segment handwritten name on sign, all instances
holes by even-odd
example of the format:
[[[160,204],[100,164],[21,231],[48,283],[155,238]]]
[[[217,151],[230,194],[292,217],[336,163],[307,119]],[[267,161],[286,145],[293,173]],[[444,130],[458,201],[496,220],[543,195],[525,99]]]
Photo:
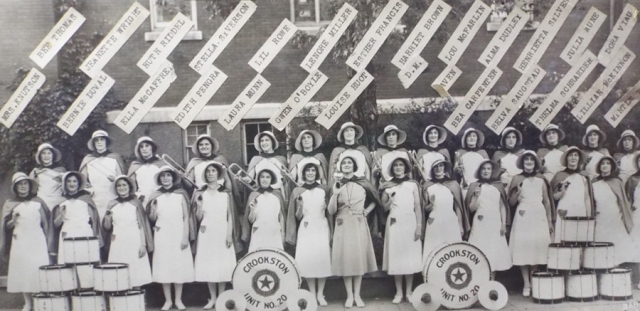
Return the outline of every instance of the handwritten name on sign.
[[[538,85],[542,80],[546,74],[544,70],[538,66],[533,66],[522,75],[511,90],[506,97],[496,109],[485,124],[489,128],[496,134],[500,135],[504,129],[514,117],[518,111],[528,99]]]
[[[602,102],[605,98],[613,89],[616,84],[634,60],[636,55],[623,45],[619,50],[618,54],[614,57],[614,61],[608,66],[599,78],[591,87],[571,112],[583,125],[595,110]]]
[[[447,43],[437,57],[448,65],[455,65],[458,61],[478,31],[482,26],[485,19],[490,15],[491,11],[490,7],[480,0],[476,0],[465,15]]]
[[[612,58],[616,55],[618,51],[623,45],[627,39],[635,25],[637,21],[638,10],[632,4],[627,4],[624,8],[612,31],[609,35],[605,43],[598,54],[598,59],[604,66],[608,66]]]
[[[300,65],[304,69],[311,73],[318,69],[322,63],[356,16],[358,11],[346,2],[340,9],[336,14],[334,18],[314,45]]]
[[[258,6],[251,1],[241,1],[230,14],[224,22],[220,26],[204,46],[189,64],[190,67],[199,73],[208,72],[213,65],[213,63],[224,50],[237,34],[255,12]]]
[[[33,61],[41,68],[44,68],[81,26],[85,21],[87,19],[71,6],[40,43],[32,52],[29,57]]]
[[[462,103],[459,104],[447,120],[444,125],[448,129],[456,136],[467,121],[499,79],[503,73],[498,67],[490,67],[485,69],[481,75],[468,92],[465,97]]]
[[[142,87],[128,104],[116,118],[114,124],[119,127],[129,135],[140,122],[143,118],[167,90],[176,77],[173,65],[170,61],[165,61],[158,71],[146,81]]]
[[[269,123],[282,132],[286,127],[300,111],[313,97],[322,87],[328,80],[328,77],[321,72],[317,70],[312,72],[269,120]]]
[[[284,19],[281,23],[268,39],[252,58],[249,62],[250,66],[260,74],[265,69],[292,37],[298,29],[296,26],[287,19]]]
[[[431,39],[446,17],[451,10],[451,7],[442,0],[434,0],[421,19],[420,19],[411,33],[390,62],[400,69],[404,68],[414,55],[419,55]]]
[[[410,6],[398,0],[392,0],[385,6],[379,15],[365,34],[348,59],[347,58],[346,64],[358,72],[363,71],[391,33],[396,25],[400,20]]]
[[[177,14],[174,18],[138,62],[137,66],[150,76],[154,74],[163,64],[171,53],[193,26],[194,24],[191,19],[180,13]]]
[[[16,90],[5,104],[0,111],[0,121],[5,127],[10,128],[14,123],[35,95],[40,87],[43,85],[46,80],[46,76],[35,68],[32,68],[23,80]]]
[[[604,117],[615,129],[620,123],[627,115],[637,104],[640,100],[640,80],[622,97],[614,104]]]
[[[332,101],[320,114],[315,120],[318,123],[327,129],[330,129],[331,127],[340,117],[353,103],[357,98],[368,86],[375,78],[368,72],[364,70],[353,77],[348,83]]]
[[[481,55],[478,59],[478,61],[488,67],[491,67],[498,64],[523,28],[529,20],[529,15],[519,8],[515,8],[507,17]]]
[[[588,12],[569,41],[565,48],[560,55],[559,57],[571,65],[574,65],[586,49],[594,37],[600,27],[605,21],[607,16],[595,7],[592,7]]]
[[[409,88],[416,80],[419,76],[428,66],[428,62],[423,59],[420,55],[416,55],[412,60],[405,65],[398,74],[398,77],[402,84],[405,89]]]
[[[457,80],[461,76],[462,72],[459,68],[454,65],[449,65],[445,70],[441,72],[431,85],[431,87],[437,91],[441,97],[446,97],[450,96],[448,90]]]
[[[181,101],[176,109],[176,112],[173,116],[174,121],[182,128],[186,130],[187,128],[200,112],[211,98],[219,89],[226,80],[228,76],[213,65],[207,72],[203,72],[203,74],[194,85],[187,94]]]
[[[529,119],[539,130],[543,130],[559,112],[564,105],[570,98],[584,81],[598,63],[596,56],[587,49],[584,54],[576,64],[576,66],[572,67],[549,95]]]
[[[98,45],[79,67],[84,73],[93,78],[103,74],[102,70],[111,59],[122,47],[142,24],[150,14],[148,10],[137,2],[134,2],[133,4]]]
[[[101,72],[93,79],[88,84],[59,120],[57,126],[70,135],[73,136],[78,129],[90,114],[100,102],[115,83],[115,80],[103,72]]]
[[[218,121],[223,127],[229,131],[231,131],[249,111],[252,107],[266,91],[271,85],[265,78],[258,74],[248,85],[224,113]]]
[[[557,0],[550,9],[538,28],[527,44],[522,53],[515,63],[513,67],[521,73],[524,73],[529,67],[537,64],[556,35],[574,7],[577,4],[578,0]]]

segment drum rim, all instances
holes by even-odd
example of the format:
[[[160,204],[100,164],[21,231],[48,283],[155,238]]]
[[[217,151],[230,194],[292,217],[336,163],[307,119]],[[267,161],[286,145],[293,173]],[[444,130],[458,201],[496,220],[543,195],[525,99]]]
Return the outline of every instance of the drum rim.
[[[622,274],[631,273],[631,270],[626,268],[615,267],[613,268],[607,269],[607,271],[602,274]]]
[[[625,296],[616,296],[600,295],[600,299],[604,300],[613,301],[624,301],[633,299],[633,295]]]
[[[596,219],[596,217],[594,216],[568,216],[563,218],[565,219],[563,220],[591,220],[595,221]]]
[[[69,269],[73,268],[65,264],[55,264],[51,265],[44,265],[39,267],[39,270],[56,270]]]
[[[287,253],[283,250],[278,249],[274,248],[260,248],[252,252],[246,254],[241,258],[237,261],[236,265],[232,273],[232,279],[236,272],[236,271],[240,265],[239,263],[247,257],[257,252],[266,251],[268,251],[280,254],[285,254],[284,258],[287,258],[296,272],[298,276],[298,286],[299,288],[302,282],[302,277],[295,261],[295,258]]]
[[[70,241],[81,241],[98,240],[98,237],[65,237],[64,239],[63,237],[63,242]]]
[[[103,296],[103,294],[97,291],[93,290],[87,290],[83,291],[73,291],[75,292],[71,293],[71,297],[86,297]],[[92,294],[94,295],[89,295]]]
[[[67,298],[68,296],[64,294],[62,294],[66,292],[39,292],[41,293],[36,293],[31,296],[34,298]],[[60,295],[54,294],[56,293],[61,293]]]
[[[124,263],[103,263],[105,264],[100,264],[93,267],[93,269],[108,270],[115,270],[123,268],[129,268],[128,264]],[[111,267],[107,265],[111,265],[113,267]]]
[[[593,241],[595,242],[588,242],[585,248],[593,248],[610,247],[614,247],[615,245],[614,243],[610,242],[599,242]]]
[[[586,269],[582,269],[577,271],[577,275],[576,273],[575,276],[592,275],[597,275],[596,271],[594,271]],[[569,276],[574,276],[572,275],[566,275]]]
[[[598,294],[594,295],[596,296],[590,297],[582,297],[584,298],[566,296],[565,299],[566,301],[575,302],[591,302],[599,300],[600,298]]]
[[[427,276],[429,269],[428,269],[435,256],[438,252],[446,247],[461,244],[475,248],[476,250],[484,256],[485,260],[486,261],[489,268],[489,271],[492,272],[491,265],[485,253],[473,244],[463,241],[459,242],[451,243],[449,244],[443,243],[441,247],[438,248],[433,250],[428,256],[426,260],[426,264],[424,265],[422,273],[424,282],[427,283]]]
[[[119,297],[132,296],[145,295],[146,291],[144,289],[140,289],[138,290],[131,290],[115,292],[111,292],[107,293],[109,297]]]
[[[99,261],[92,261],[94,262],[89,262],[71,263],[66,263],[63,265],[71,267],[82,266],[88,266],[90,265],[94,267],[97,265],[99,265],[102,263]]]
[[[572,245],[561,242],[559,243],[551,243],[547,246],[550,248],[554,247],[555,248],[568,248],[581,250],[581,247],[578,245]]]
[[[557,304],[562,303],[565,299],[566,298],[550,299],[546,299],[532,298],[533,302],[539,304]]]
[[[563,277],[561,274],[552,272],[550,271],[539,271],[532,273],[532,279],[535,275],[536,276],[540,278],[548,278],[559,277]]]

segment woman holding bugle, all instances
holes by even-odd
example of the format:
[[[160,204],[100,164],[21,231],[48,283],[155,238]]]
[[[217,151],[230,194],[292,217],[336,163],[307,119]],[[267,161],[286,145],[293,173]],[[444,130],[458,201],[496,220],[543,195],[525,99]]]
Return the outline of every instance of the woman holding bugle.
[[[639,152],[638,149],[640,146],[640,140],[632,130],[625,130],[622,134],[616,145],[619,151],[618,153],[614,154],[614,159],[618,162],[620,169],[619,177],[625,184],[629,177],[637,172],[636,163],[634,163],[636,156]]]
[[[554,124],[550,124],[539,134],[539,139],[544,146],[537,151],[537,156],[540,160],[543,167],[542,170],[545,177],[548,182],[551,182],[556,173],[565,169],[565,168],[561,163],[562,154],[566,151],[567,146],[560,143],[565,139],[565,135],[564,131]]]
[[[317,131],[311,130],[302,130],[296,139],[294,146],[297,151],[291,155],[289,166],[289,169],[292,175],[298,184],[305,184],[305,177],[299,174],[300,169],[299,165],[303,159],[315,158],[320,164],[320,170],[317,172],[320,183],[326,185],[328,177],[327,175],[328,165],[327,160],[323,153],[318,149],[322,143],[322,137]]]
[[[472,182],[477,181],[476,172],[480,164],[484,161],[489,159],[487,152],[482,148],[485,140],[484,135],[481,131],[473,128],[468,128],[463,134],[461,140],[462,148],[455,152],[454,166],[454,170],[460,177],[463,196],[466,196],[467,190]],[[499,172],[493,172],[496,174]]]
[[[38,197],[44,201],[49,208],[54,207],[64,200],[62,194],[61,176],[67,170],[62,166],[60,164],[61,156],[61,152],[48,143],[43,143],[38,148],[35,157],[37,165],[31,172],[29,176],[37,181],[38,185],[37,192]]]
[[[147,206],[149,196],[157,187],[154,177],[160,170],[164,163],[157,154],[158,147],[154,140],[146,135],[137,140],[134,152],[136,159],[133,160],[130,166],[127,175],[137,184],[137,190],[136,194],[142,202],[142,206]]]
[[[517,167],[516,163],[519,157],[523,154],[524,150],[522,147],[523,140],[522,133],[518,130],[512,127],[506,127],[502,132],[500,140],[500,145],[502,149],[496,151],[492,158],[493,161],[498,163],[500,168],[500,179],[505,187],[509,187],[512,177],[523,172]]]
[[[589,125],[586,130],[586,132],[582,139],[582,143],[584,146],[584,152],[586,157],[584,169],[590,178],[594,178],[598,176],[597,169],[597,164],[602,157],[611,156],[609,152],[604,146],[607,136],[597,125]]]
[[[250,194],[245,211],[245,223],[243,233],[243,240],[249,243],[249,253],[262,248],[271,248],[284,250],[285,226],[285,203],[280,190],[272,188],[278,180],[274,171],[266,168],[257,172],[259,189]]]

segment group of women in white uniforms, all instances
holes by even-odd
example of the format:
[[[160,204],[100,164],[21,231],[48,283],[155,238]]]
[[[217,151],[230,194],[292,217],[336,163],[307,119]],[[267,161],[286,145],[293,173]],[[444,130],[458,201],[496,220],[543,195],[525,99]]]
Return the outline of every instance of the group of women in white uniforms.
[[[8,291],[25,294],[25,310],[31,309],[31,294],[38,291],[38,267],[55,260],[64,264],[64,254],[57,246],[64,237],[98,236],[106,261],[129,263],[132,286],[139,287],[152,282],[162,283],[165,301],[162,309],[186,309],[181,299],[183,283],[207,282],[211,298],[204,308],[212,309],[217,296],[230,283],[238,254],[246,244],[249,252],[265,248],[284,250],[285,244],[295,245],[295,259],[301,275],[321,306],[327,305],[323,290],[328,276],[342,276],[347,294],[345,307],[365,306],[360,294],[363,275],[378,270],[371,236],[384,235],[382,269],[395,278],[396,292],[394,304],[412,296],[414,274],[422,271],[432,252],[445,244],[467,241],[480,249],[487,257],[494,273],[519,265],[524,281],[523,295],[530,296],[532,272],[547,261],[548,244],[559,240],[564,216],[596,216],[596,240],[615,243],[617,263],[640,263],[640,230],[633,223],[640,221],[639,160],[640,139],[630,130],[623,132],[618,143],[619,152],[613,158],[603,146],[606,136],[596,125],[588,126],[580,148],[563,146],[564,132],[558,126],[551,124],[539,135],[544,147],[535,152],[524,148],[522,132],[509,126],[501,134],[500,148],[491,159],[483,148],[485,137],[479,129],[467,128],[461,136],[461,145],[452,158],[446,144],[447,130],[437,125],[428,125],[421,136],[425,146],[415,151],[405,148],[407,133],[391,124],[377,138],[379,148],[371,152],[357,141],[363,136],[362,127],[347,121],[338,132],[339,145],[333,149],[328,161],[320,150],[322,138],[318,131],[304,130],[297,137],[289,161],[275,151],[280,147],[274,134],[267,131],[256,134],[254,142],[259,154],[251,159],[245,177],[233,178],[216,138],[202,134],[191,147],[194,156],[181,174],[158,157],[158,145],[151,137],[139,137],[127,175],[121,156],[108,150],[114,143],[105,131],[95,131],[87,144],[90,151],[77,171],[67,171],[59,165],[61,154],[55,147],[44,142],[36,152],[37,167],[28,175],[18,172],[12,177],[12,198],[4,203],[0,225],[0,251],[9,256]],[[175,298],[170,295],[174,284]]]

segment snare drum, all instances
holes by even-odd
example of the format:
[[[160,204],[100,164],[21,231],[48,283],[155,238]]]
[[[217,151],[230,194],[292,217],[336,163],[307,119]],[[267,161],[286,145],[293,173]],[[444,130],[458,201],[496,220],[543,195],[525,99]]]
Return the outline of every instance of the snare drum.
[[[77,282],[73,267],[62,265],[48,265],[39,267],[39,279],[41,292],[46,293],[58,293],[71,291],[77,289]]]
[[[607,242],[595,242],[587,244],[584,250],[583,267],[588,270],[602,271],[603,272],[606,270],[611,269],[615,267],[615,247],[613,243]]]
[[[549,245],[548,254],[548,260],[547,265],[548,269],[555,272],[562,271],[577,271],[580,269],[581,255],[582,250],[581,247],[572,245],[564,245],[557,243],[553,243]]]
[[[129,269],[127,264],[115,263],[108,263],[95,266],[93,269],[93,283],[95,291],[106,292],[122,292],[130,289],[130,284]]]
[[[594,242],[595,238],[595,217],[565,217],[562,222],[562,230],[561,241],[568,243],[575,243],[583,245],[589,242]]]
[[[55,295],[41,293],[33,295],[34,311],[49,311],[53,310],[58,311],[70,311],[70,306],[68,297],[64,296]]]
[[[92,291],[75,293],[71,294],[72,310],[75,311],[102,311],[106,310],[106,301],[103,295]]]
[[[97,237],[70,237],[63,239],[63,245],[64,259],[65,263],[83,263],[100,262],[99,241]]]
[[[598,289],[597,278],[595,272],[589,271],[579,271],[567,276],[565,285],[566,289],[566,298],[568,301],[583,302],[598,300]]]
[[[534,303],[547,304],[552,304],[561,303],[565,297],[565,288],[564,277],[559,274],[548,272],[535,272],[532,276],[532,296]]]
[[[133,290],[120,293],[109,294],[109,310],[114,311],[145,311],[144,290]]]
[[[600,274],[599,279],[598,288],[601,299],[606,300],[628,300],[633,298],[632,293],[631,273],[630,269],[617,268],[609,270],[609,272]]]
[[[77,290],[84,291],[93,289],[94,284],[93,277],[93,270],[94,266],[99,265],[99,261],[94,263],[82,264],[77,264],[73,265],[78,283]]]

